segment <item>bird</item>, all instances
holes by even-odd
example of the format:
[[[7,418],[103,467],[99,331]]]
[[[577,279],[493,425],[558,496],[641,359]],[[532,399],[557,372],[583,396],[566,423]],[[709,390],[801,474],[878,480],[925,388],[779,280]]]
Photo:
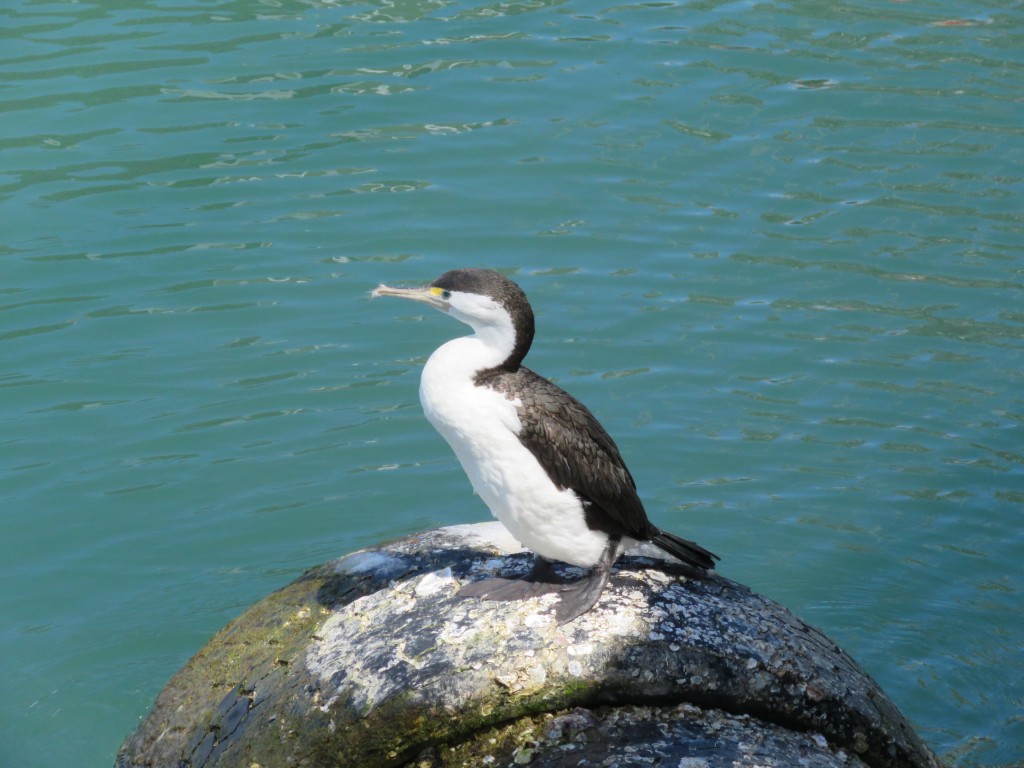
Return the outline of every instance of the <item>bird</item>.
[[[565,624],[589,611],[598,602],[618,557],[636,542],[650,542],[691,568],[700,577],[713,569],[719,557],[696,543],[659,528],[649,520],[633,478],[612,438],[586,406],[559,386],[522,364],[534,341],[536,318],[524,292],[514,281],[494,269],[465,269],[449,270],[427,285],[407,288],[381,284],[371,292],[371,297],[398,297],[426,304],[469,326],[474,333],[447,341],[430,355],[422,370],[419,395],[425,416],[452,448],[476,493],[513,536],[535,555],[531,572],[518,579],[490,578],[466,584],[457,595],[492,601],[522,600],[554,592],[560,597],[554,611],[557,624]],[[575,581],[561,581],[552,566],[554,560],[586,570],[586,575]]]

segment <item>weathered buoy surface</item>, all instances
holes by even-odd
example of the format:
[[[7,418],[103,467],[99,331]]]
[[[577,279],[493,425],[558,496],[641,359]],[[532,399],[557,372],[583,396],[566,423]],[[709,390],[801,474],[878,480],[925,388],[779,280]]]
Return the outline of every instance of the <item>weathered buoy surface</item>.
[[[254,606],[222,631],[172,678],[150,713],[119,750],[116,767],[230,768],[320,766],[445,768],[451,766],[607,766],[660,765],[695,767],[786,765],[935,768],[938,762],[875,682],[833,642],[777,604],[719,575],[692,580],[677,566],[634,555],[624,557],[597,606],[579,619],[558,627],[551,613],[556,595],[510,604],[456,598],[457,589],[469,579],[527,572],[531,560],[496,522],[435,530],[358,552],[315,568]]]

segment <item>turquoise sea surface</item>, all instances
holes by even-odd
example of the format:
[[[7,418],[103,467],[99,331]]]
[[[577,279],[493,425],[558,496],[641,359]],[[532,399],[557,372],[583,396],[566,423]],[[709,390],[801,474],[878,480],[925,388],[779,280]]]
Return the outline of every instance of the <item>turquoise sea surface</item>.
[[[491,266],[521,282],[538,312],[538,339],[526,362],[588,403],[620,445],[654,522],[722,554],[719,572],[779,601],[835,639],[874,676],[933,748],[953,766],[1024,766],[1024,7],[1019,0],[718,2],[198,0],[13,0],[0,10],[0,766],[106,766],[171,675],[225,623],[314,564],[410,531],[488,518],[450,451],[420,414],[418,371],[431,350],[465,328],[416,304],[368,300],[377,282],[420,284],[455,266]]]

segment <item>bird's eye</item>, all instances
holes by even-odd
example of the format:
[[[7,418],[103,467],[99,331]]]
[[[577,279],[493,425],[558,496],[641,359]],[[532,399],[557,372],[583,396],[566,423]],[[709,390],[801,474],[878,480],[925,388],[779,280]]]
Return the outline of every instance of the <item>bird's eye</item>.
[[[447,290],[443,290],[441,294],[442,299],[447,300],[451,298],[451,291]]]

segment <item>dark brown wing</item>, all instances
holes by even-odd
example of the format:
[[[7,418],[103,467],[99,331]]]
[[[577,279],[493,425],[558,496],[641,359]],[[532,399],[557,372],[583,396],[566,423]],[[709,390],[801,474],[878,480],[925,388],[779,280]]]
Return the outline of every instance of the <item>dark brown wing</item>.
[[[642,503],[637,494],[635,483],[614,442],[590,411],[581,403],[559,387],[527,368],[521,367],[514,372],[497,372],[481,382],[521,402],[519,413],[522,428],[519,437],[524,446],[533,453],[552,481],[560,487],[572,489],[587,505],[587,521],[591,527],[615,535],[624,535],[641,540],[649,539],[651,527]]]

